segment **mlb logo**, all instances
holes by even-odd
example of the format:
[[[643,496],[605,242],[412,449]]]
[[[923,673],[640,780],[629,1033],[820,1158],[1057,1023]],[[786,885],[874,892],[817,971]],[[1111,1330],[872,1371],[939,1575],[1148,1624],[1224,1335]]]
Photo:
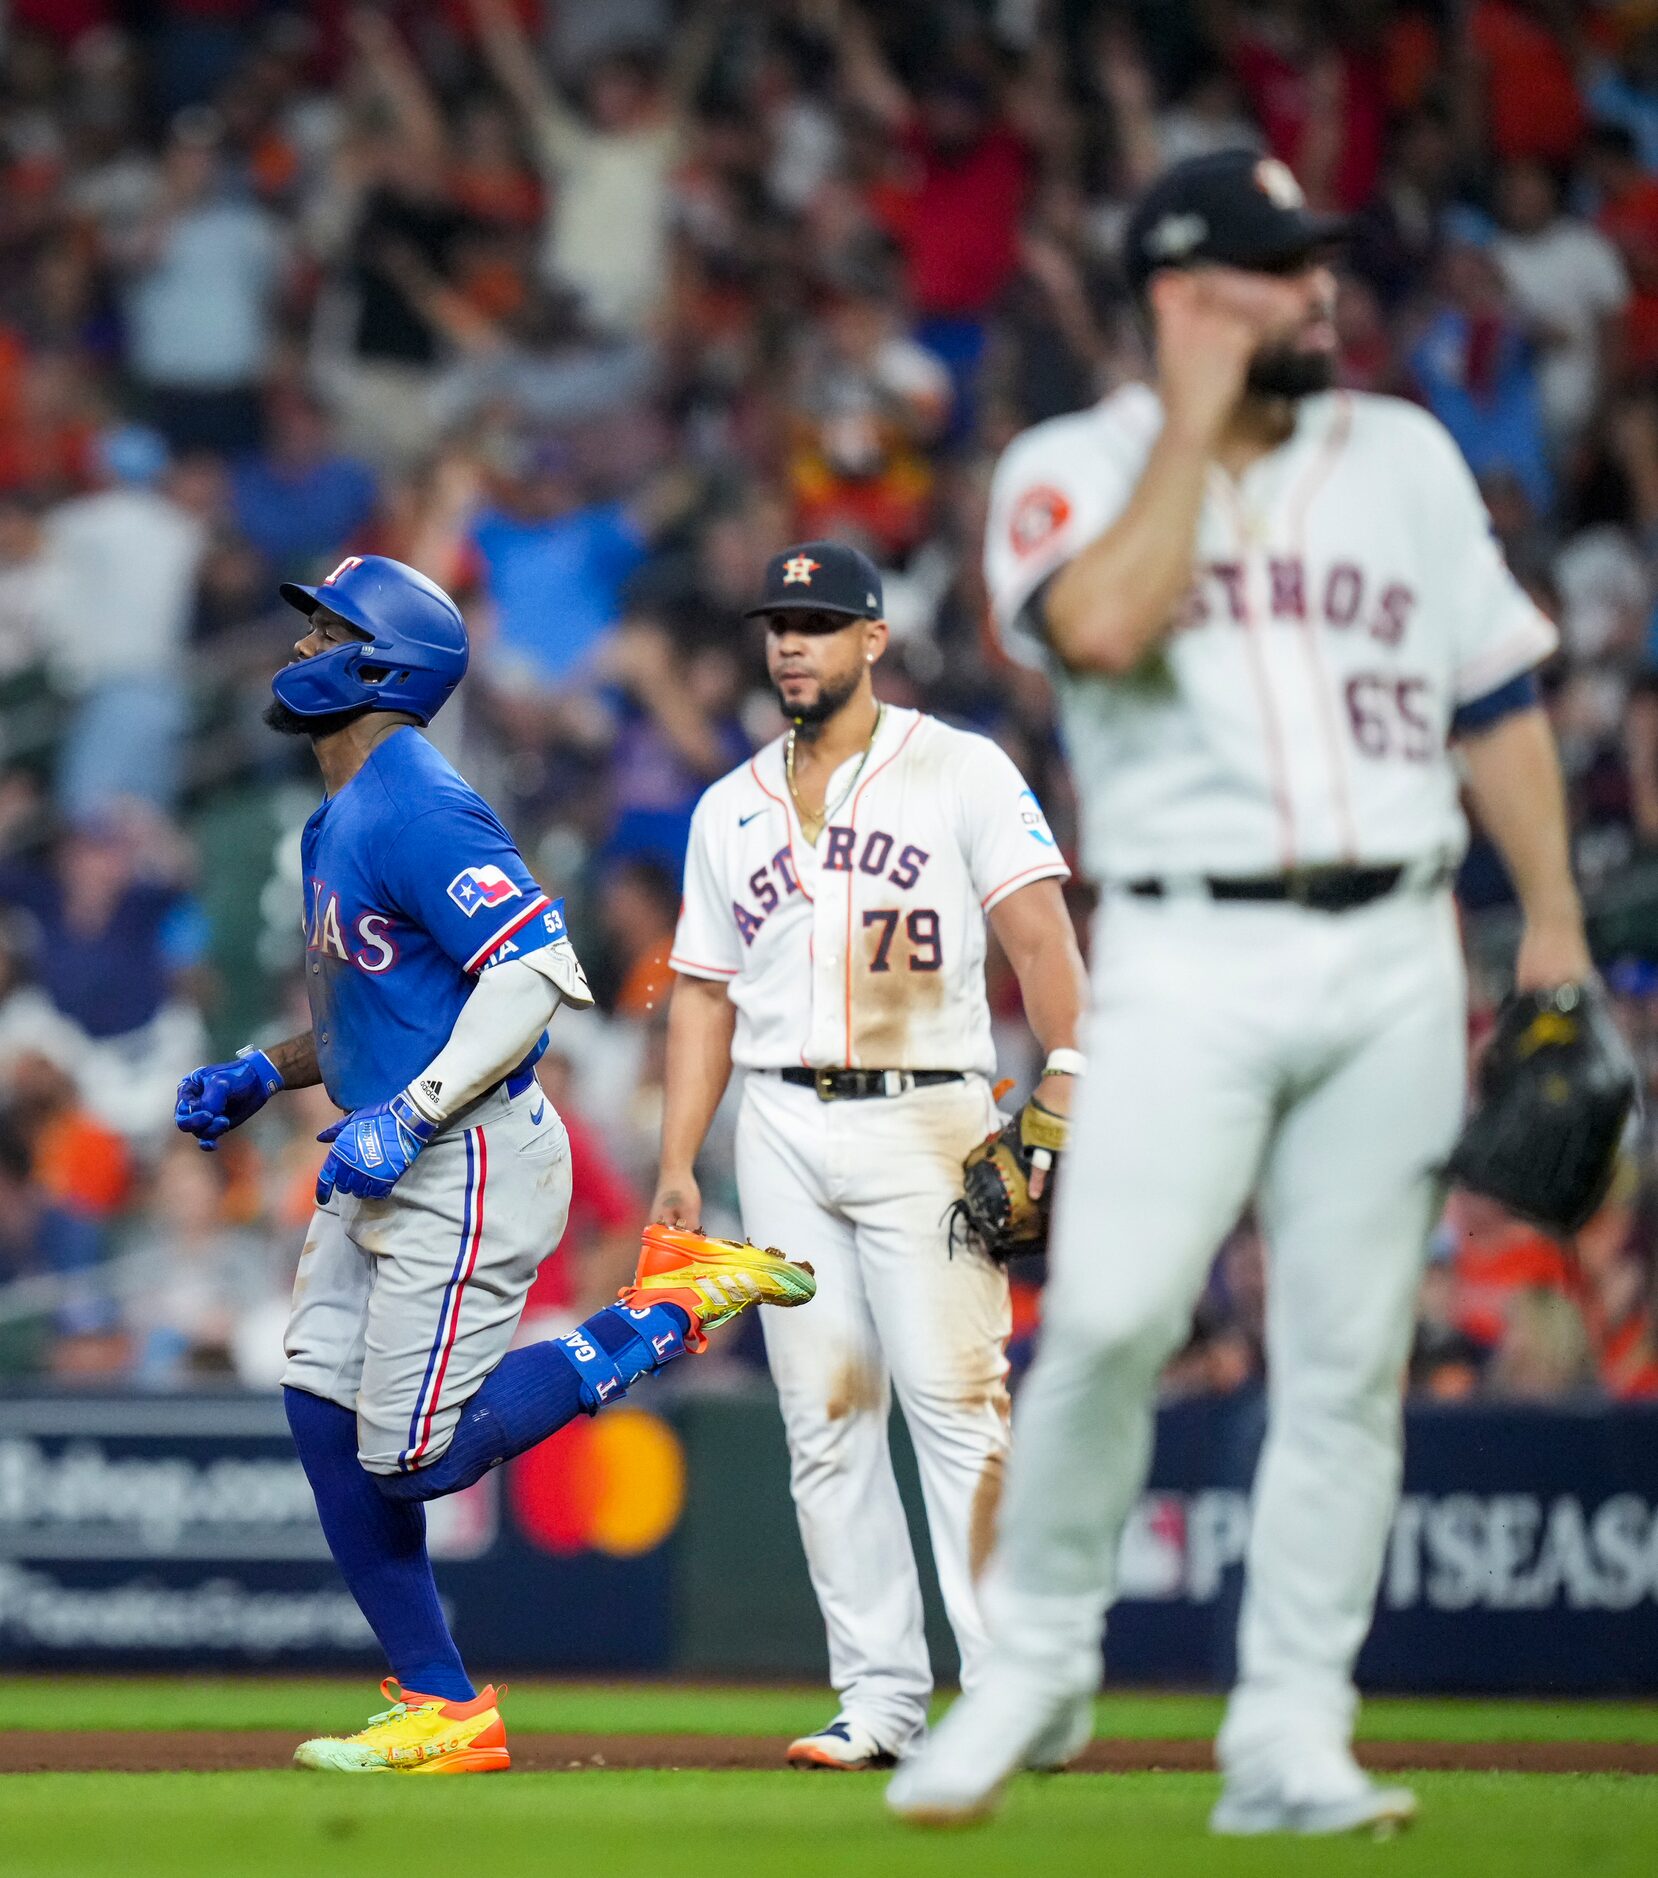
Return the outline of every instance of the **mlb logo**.
[[[481,908],[493,908],[521,895],[521,889],[496,866],[491,864],[481,867],[469,867],[456,876],[447,889],[448,895],[469,919]]]

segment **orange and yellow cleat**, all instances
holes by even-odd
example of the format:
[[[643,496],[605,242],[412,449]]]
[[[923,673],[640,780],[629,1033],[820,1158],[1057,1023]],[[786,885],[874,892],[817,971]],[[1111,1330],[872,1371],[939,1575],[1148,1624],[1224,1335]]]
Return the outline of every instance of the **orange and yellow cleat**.
[[[812,1265],[791,1260],[775,1249],[711,1237],[681,1228],[654,1223],[644,1230],[641,1254],[633,1283],[619,1291],[619,1301],[635,1309],[668,1302],[686,1311],[692,1321],[685,1347],[696,1353],[706,1348],[706,1332],[734,1319],[754,1305],[767,1304],[787,1308],[806,1304],[817,1292]]]
[[[394,1678],[386,1678],[381,1685],[382,1694],[393,1706],[370,1719],[363,1729],[346,1737],[319,1737],[303,1742],[295,1752],[294,1763],[304,1769],[345,1773],[440,1774],[484,1773],[509,1770],[511,1764],[504,1724],[497,1703],[506,1690],[489,1686],[467,1703],[400,1690]]]

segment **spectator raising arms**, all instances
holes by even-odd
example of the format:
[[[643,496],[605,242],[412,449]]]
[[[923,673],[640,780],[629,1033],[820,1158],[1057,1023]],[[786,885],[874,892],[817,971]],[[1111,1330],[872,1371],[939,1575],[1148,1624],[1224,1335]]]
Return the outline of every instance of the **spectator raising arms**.
[[[1013,434],[1147,374],[1146,338],[1119,265],[1125,206],[1170,161],[1235,148],[1289,163],[1314,201],[1355,221],[1335,309],[1344,383],[1422,401],[1446,423],[1479,479],[1501,550],[1562,635],[1544,682],[1567,768],[1576,859],[1620,1016],[1658,1072],[1658,36],[1649,7],[1538,0],[1146,0],[1108,5],[849,0],[372,0],[197,0],[165,7],[28,0],[0,34],[6,192],[0,234],[0,1108],[30,1152],[8,1255],[19,1272],[65,1263],[37,1247],[30,1208],[96,1215],[96,1247],[179,1248],[166,1323],[143,1321],[90,1286],[88,1310],[30,1318],[34,1367],[260,1370],[199,1302],[200,1268],[236,1233],[257,1241],[314,1176],[323,1109],[262,1121],[221,1192],[157,1154],[177,1070],[265,1034],[303,963],[290,909],[300,848],[295,756],[260,727],[269,671],[292,642],[272,589],[369,552],[395,554],[458,595],[475,632],[470,701],[439,721],[445,752],[504,809],[521,849],[561,892],[609,1008],[571,1028],[569,1083],[621,1169],[576,1237],[579,1297],[628,1228],[661,1103],[660,957],[697,795],[780,729],[758,641],[736,615],[780,544],[821,534],[851,540],[880,564],[893,638],[881,694],[991,734],[1014,755],[1070,852],[1077,820],[1044,675],[1010,671],[985,641],[981,553],[990,466]],[[1531,1267],[1469,1328],[1479,1276],[1455,1218],[1424,1296],[1417,1385],[1445,1395],[1583,1385],[1611,1396],[1658,1393],[1652,1269],[1658,1238],[1658,1123],[1643,1123],[1619,1197],[1584,1236],[1580,1288]],[[1259,1379],[1255,1240],[1231,1238],[1172,1383],[1214,1389]],[[1478,839],[1460,880],[1481,1008],[1503,991],[1511,885]],[[1027,555],[1064,524],[1064,491],[1037,490],[1018,520]],[[730,1116],[710,1136],[710,1196],[732,1192]],[[269,1305],[247,1287],[243,1331],[270,1344]]]

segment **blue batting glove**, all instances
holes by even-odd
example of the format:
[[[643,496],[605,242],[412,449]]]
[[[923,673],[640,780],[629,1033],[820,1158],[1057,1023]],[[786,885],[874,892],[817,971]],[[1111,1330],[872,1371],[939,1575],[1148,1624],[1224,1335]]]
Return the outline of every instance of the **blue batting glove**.
[[[285,1086],[281,1075],[265,1052],[254,1050],[229,1062],[205,1066],[189,1073],[179,1082],[175,1110],[175,1124],[182,1132],[194,1136],[203,1150],[213,1151],[224,1134],[248,1120],[271,1096]]]
[[[384,1198],[437,1131],[437,1124],[426,1120],[402,1093],[387,1102],[362,1107],[322,1131],[316,1139],[332,1145],[316,1180],[316,1203],[324,1207],[335,1191],[368,1199]]]

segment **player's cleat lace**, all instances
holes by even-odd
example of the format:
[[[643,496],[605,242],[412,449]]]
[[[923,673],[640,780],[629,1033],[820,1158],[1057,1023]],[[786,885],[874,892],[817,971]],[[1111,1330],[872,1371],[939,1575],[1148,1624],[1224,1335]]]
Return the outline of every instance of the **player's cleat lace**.
[[[811,1301],[817,1285],[811,1264],[793,1261],[775,1249],[711,1237],[684,1229],[654,1223],[644,1230],[641,1254],[633,1283],[617,1293],[621,1302],[635,1309],[668,1302],[684,1310],[692,1320],[685,1347],[696,1353],[706,1348],[706,1332],[726,1323],[758,1303],[791,1308]]]
[[[394,1678],[386,1678],[380,1691],[392,1705],[351,1736],[314,1738],[299,1745],[293,1760],[300,1768],[347,1773],[446,1774],[506,1771],[510,1766],[505,1727],[497,1705],[506,1688],[488,1687],[467,1703],[400,1690]]]

